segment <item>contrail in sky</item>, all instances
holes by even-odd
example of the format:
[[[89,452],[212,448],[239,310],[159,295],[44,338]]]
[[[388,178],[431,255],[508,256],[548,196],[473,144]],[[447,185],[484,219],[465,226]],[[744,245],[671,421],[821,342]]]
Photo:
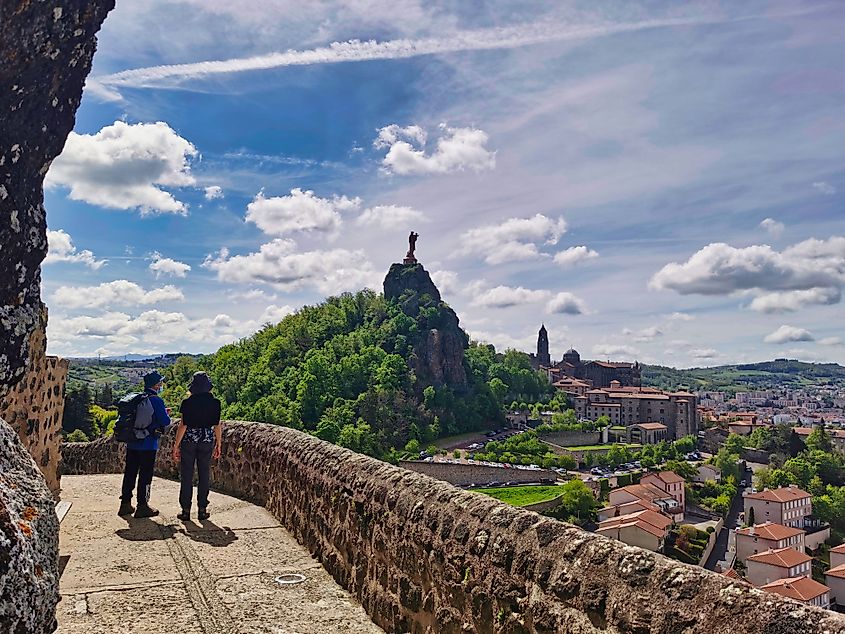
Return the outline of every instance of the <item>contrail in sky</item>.
[[[722,17],[706,17],[651,20],[635,22],[584,26],[536,24],[458,32],[445,37],[417,39],[399,39],[380,42],[373,40],[368,41],[350,40],[308,50],[291,50],[250,57],[132,69],[89,79],[87,88],[105,98],[119,99],[119,87],[168,87],[187,81],[218,75],[296,66],[363,61],[400,59],[457,52],[506,49],[551,42],[589,39],[622,33],[667,27],[714,24],[733,20]]]

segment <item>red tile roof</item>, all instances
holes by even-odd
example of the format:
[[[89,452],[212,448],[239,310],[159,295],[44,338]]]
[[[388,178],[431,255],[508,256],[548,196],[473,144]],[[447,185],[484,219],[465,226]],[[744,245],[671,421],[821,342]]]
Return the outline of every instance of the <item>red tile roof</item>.
[[[807,602],[824,594],[830,590],[827,586],[817,582],[805,575],[800,577],[781,579],[765,585],[761,586],[761,589],[800,601]]]
[[[828,570],[825,575],[834,577],[839,578],[845,578],[845,563],[835,567]]]
[[[738,535],[754,536],[770,540],[779,540],[794,537],[798,535],[805,534],[804,530],[785,526],[771,522],[766,522],[755,526],[735,530]]]
[[[845,544],[842,544],[833,548],[832,548],[830,552],[842,554],[845,554]]]
[[[652,477],[656,477],[668,484],[675,483],[685,482],[684,478],[670,471],[660,471],[662,472],[648,474],[642,478]]]
[[[639,427],[646,430],[655,430],[668,429],[667,426],[660,423],[639,423],[631,426],[634,427]]]
[[[759,492],[746,495],[746,498],[751,499],[762,500],[772,502],[786,502],[799,499],[810,498],[810,494],[796,487],[783,487],[776,489],[770,489]]]
[[[763,552],[748,556],[747,561],[757,562],[784,568],[788,568],[809,562],[813,559],[807,555],[789,547],[772,550],[771,549]]]

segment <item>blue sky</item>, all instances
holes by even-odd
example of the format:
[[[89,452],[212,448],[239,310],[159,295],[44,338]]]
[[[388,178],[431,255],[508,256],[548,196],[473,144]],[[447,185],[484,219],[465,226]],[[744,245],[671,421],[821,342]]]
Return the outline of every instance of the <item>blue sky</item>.
[[[628,359],[686,367],[786,357],[845,362],[842,292],[845,278],[845,9],[839,3],[670,3],[502,2],[350,1],[232,3],[219,0],[119,2],[104,27],[74,133],[48,174],[46,196],[51,252],[43,271],[45,300],[50,308],[49,349],[62,356],[212,350],[327,295],[379,284],[390,263],[402,260],[411,228],[421,233],[416,253],[474,338],[505,347],[533,350],[540,323],[547,324],[554,358],[573,344],[584,357]]]

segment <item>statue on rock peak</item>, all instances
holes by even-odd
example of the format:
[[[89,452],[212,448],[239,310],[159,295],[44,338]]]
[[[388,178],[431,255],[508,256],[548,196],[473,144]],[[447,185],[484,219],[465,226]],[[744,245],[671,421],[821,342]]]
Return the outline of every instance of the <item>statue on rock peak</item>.
[[[414,254],[417,239],[420,235],[412,230],[409,235],[409,249],[402,263],[406,265],[415,264],[418,262]]]

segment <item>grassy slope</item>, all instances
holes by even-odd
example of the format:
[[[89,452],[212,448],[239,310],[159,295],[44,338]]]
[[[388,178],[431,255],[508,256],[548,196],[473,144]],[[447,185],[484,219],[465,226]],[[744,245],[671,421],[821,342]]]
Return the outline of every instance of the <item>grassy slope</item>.
[[[562,490],[557,486],[518,486],[516,487],[490,488],[488,489],[473,489],[473,491],[483,493],[513,506],[519,507],[552,499],[560,495]]]

